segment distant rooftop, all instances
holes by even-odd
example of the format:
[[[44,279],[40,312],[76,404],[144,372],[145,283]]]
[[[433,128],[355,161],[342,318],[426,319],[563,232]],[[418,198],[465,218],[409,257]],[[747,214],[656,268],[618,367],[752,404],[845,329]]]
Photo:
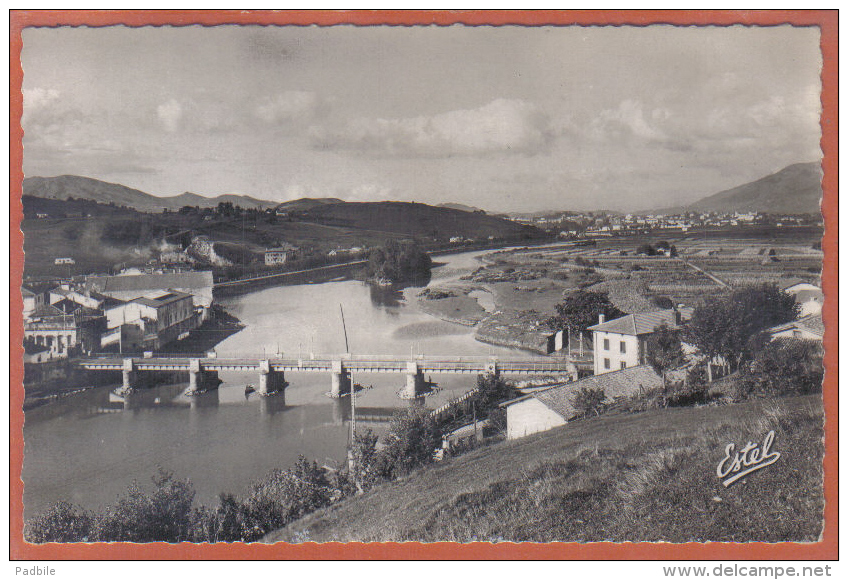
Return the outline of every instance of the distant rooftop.
[[[86,289],[102,293],[115,292],[162,290],[171,288],[192,289],[211,289],[213,285],[212,271],[189,272],[116,276],[91,276],[86,279]]]
[[[772,334],[793,329],[806,330],[823,338],[824,330],[823,318],[821,313],[816,314],[812,314],[790,322],[770,328],[768,332]]]
[[[156,308],[187,298],[192,298],[191,294],[171,290],[166,293],[160,295],[148,296],[137,298],[131,301]]]

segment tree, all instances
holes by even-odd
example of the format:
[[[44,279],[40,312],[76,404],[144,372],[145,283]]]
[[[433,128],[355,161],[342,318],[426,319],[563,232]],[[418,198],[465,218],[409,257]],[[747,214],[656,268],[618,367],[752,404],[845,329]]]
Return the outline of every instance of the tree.
[[[556,305],[557,315],[548,321],[549,325],[558,330],[564,330],[568,328],[577,331],[583,331],[588,327],[598,323],[600,313],[604,314],[607,320],[617,318],[625,314],[610,301],[607,292],[599,292],[583,290],[577,290],[567,296],[561,304]]]
[[[720,355],[732,369],[738,368],[740,363],[751,358],[754,352],[751,348],[751,339],[763,330],[795,319],[799,311],[799,307],[794,297],[782,291],[774,283],[736,289],[730,296],[708,299],[704,305],[696,308],[685,329],[685,337],[711,360]],[[712,372],[708,365],[708,373]]]
[[[366,273],[369,278],[389,280],[396,283],[403,282],[409,282],[420,283],[429,281],[432,264],[431,257],[414,242],[399,242],[395,240],[389,240],[383,246],[374,248],[369,253]]]
[[[821,344],[815,341],[786,338],[779,338],[767,344],[754,358],[749,365],[747,371],[750,391],[769,395],[806,394],[820,391],[823,378],[823,350]]]
[[[572,405],[583,417],[593,412],[598,417],[606,399],[606,396],[602,388],[581,387],[575,396]]]
[[[645,356],[647,361],[657,373],[663,376],[664,389],[667,388],[667,372],[679,366],[683,360],[683,350],[678,330],[671,329],[664,323],[648,336],[645,347]]]
[[[24,531],[24,537],[26,541],[33,543],[60,542],[80,542],[88,540],[91,533],[94,515],[77,506],[61,501],[53,505],[37,517],[27,522]]]
[[[354,439],[351,449],[352,460],[351,471],[351,475],[358,492],[362,492],[367,490],[374,485],[379,478],[377,470],[377,456],[376,445],[378,438],[370,429],[363,434],[357,434]]]
[[[102,516],[96,518],[94,535],[98,541],[110,541],[151,542],[155,541],[174,542],[188,541],[194,525],[192,505],[195,492],[190,482],[175,480],[172,473],[160,469],[159,474],[153,477],[154,489],[152,493],[146,493],[135,483],[131,484],[115,506],[110,506]]]
[[[497,407],[498,404],[515,396],[516,392],[514,385],[498,376],[491,374],[477,376],[477,391],[474,397],[478,413],[483,416],[487,415],[489,411]]]
[[[670,297],[664,296],[653,296],[651,299],[652,304],[662,309],[671,309],[674,307],[674,303]]]
[[[417,466],[432,462],[434,452],[441,443],[441,434],[429,412],[426,408],[418,407],[411,407],[395,415],[384,439],[386,445],[379,456],[377,472],[390,480],[406,474]]]
[[[657,253],[656,249],[651,245],[646,243],[639,246],[636,251],[636,255],[655,256]]]

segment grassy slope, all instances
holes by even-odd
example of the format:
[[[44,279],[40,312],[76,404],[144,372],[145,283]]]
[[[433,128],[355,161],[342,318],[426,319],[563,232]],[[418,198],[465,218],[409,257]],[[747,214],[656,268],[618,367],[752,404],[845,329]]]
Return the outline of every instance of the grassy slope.
[[[725,406],[658,410],[635,415],[605,416],[575,423],[539,435],[492,445],[423,469],[401,481],[384,484],[366,493],[315,513],[265,537],[267,542],[307,538],[317,541],[636,541],[815,541],[821,532],[822,497],[822,407],[819,395]],[[753,473],[726,489],[714,473],[728,442],[761,441],[770,428],[777,430],[773,448],[783,454],[775,464]]]

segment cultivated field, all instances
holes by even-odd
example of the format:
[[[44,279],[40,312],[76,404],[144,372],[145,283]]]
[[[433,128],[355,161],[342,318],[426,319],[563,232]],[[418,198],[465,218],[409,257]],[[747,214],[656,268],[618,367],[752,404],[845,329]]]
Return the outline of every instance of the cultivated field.
[[[818,229],[774,230],[746,236],[742,230],[686,236],[662,234],[601,239],[591,246],[560,245],[493,252],[484,257],[484,264],[477,269],[437,287],[445,295],[434,294],[421,299],[422,309],[443,319],[477,326],[477,338],[482,341],[534,350],[544,350],[547,328],[544,323],[567,294],[579,288],[607,292],[612,302],[622,311],[632,313],[654,310],[669,302],[694,307],[703,304],[705,300],[739,286],[802,280],[818,283],[823,254],[813,247],[822,235]],[[657,244],[662,239],[677,247],[677,257],[636,255],[638,248],[645,244]],[[475,302],[481,291],[492,297],[494,304],[485,309]]]

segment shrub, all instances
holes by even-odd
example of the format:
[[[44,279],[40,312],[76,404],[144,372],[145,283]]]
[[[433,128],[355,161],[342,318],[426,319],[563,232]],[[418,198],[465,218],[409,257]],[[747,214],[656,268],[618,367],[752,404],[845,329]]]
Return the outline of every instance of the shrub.
[[[666,309],[670,309],[674,307],[674,302],[669,297],[665,296],[653,296],[651,299],[652,304],[653,304],[659,308]]]
[[[356,434],[352,448],[353,470],[351,474],[358,491],[365,491],[374,485],[379,479],[379,474],[377,470],[377,456],[376,445],[378,438],[370,429],[363,434]]]
[[[110,506],[104,514],[95,518],[94,533],[95,539],[100,541],[163,542],[178,542],[191,540],[190,533],[194,526],[192,505],[195,492],[190,482],[175,480],[172,473],[160,469],[158,475],[153,477],[154,489],[151,494],[145,493],[135,482],[129,486],[124,496],[120,498],[115,506]]]
[[[821,388],[823,377],[823,352],[821,344],[815,341],[792,339],[776,339],[765,346],[751,361],[743,378],[745,387],[742,394],[762,394],[774,396],[793,394],[797,395],[818,392]]]
[[[602,388],[597,388],[581,387],[575,396],[572,405],[583,417],[593,413],[598,417],[606,399],[606,396]]]
[[[415,467],[432,462],[435,449],[441,444],[441,434],[429,412],[426,408],[412,407],[396,414],[385,437],[386,446],[378,456],[375,467],[377,472],[383,477],[390,479],[395,479],[408,473]]]
[[[66,502],[58,502],[49,508],[39,516],[28,521],[24,530],[24,540],[33,543],[58,542],[79,542],[88,540],[92,527],[94,515]]]

